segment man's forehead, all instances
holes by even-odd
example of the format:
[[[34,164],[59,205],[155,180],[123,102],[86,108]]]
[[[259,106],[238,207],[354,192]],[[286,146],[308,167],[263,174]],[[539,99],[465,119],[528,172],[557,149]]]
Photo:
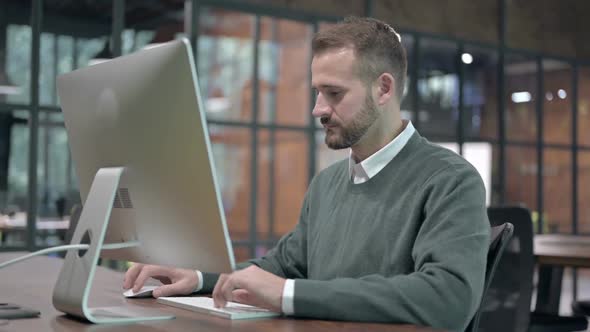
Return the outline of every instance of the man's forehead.
[[[321,63],[323,64],[328,63],[328,64],[336,62],[340,64],[340,65],[345,64],[352,63],[355,61],[355,57],[354,50],[348,47],[343,47],[339,48],[331,48],[320,52],[314,55],[311,63]]]
[[[335,79],[350,79],[354,77],[354,72],[355,58],[353,50],[349,48],[342,48],[338,49],[330,49],[315,55],[312,60],[311,70],[312,74],[312,82],[319,85],[325,82],[313,82],[318,80],[323,81]],[[325,84],[331,84],[326,82]]]

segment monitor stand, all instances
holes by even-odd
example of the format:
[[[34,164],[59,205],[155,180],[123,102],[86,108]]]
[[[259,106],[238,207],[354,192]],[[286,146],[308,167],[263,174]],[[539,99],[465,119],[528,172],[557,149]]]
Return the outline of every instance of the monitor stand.
[[[98,169],[93,181],[70,244],[89,243],[89,250],[68,250],[53,292],[53,303],[55,308],[65,313],[70,314],[97,324],[106,323],[126,323],[158,320],[173,319],[174,316],[155,310],[129,306],[100,307],[88,308],[88,299],[97,263],[103,244],[107,227],[110,217],[116,191],[124,168],[120,167]]]

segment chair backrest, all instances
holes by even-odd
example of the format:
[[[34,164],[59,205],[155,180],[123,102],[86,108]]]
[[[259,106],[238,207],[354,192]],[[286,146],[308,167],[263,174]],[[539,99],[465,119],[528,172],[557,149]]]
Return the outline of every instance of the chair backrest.
[[[512,236],[513,230],[513,225],[509,223],[505,223],[497,226],[492,226],[486,266],[486,270],[482,300],[479,307],[466,330],[468,332],[476,332],[478,329],[481,313],[482,305],[492,280],[501,257]]]
[[[487,212],[492,226],[499,225],[509,221],[514,227],[512,238],[509,242],[495,271],[495,277],[491,281],[482,304],[478,331],[508,331],[523,332],[528,331],[530,315],[531,300],[533,285],[534,262],[533,245],[533,228],[531,215],[528,209],[521,207],[490,207]]]

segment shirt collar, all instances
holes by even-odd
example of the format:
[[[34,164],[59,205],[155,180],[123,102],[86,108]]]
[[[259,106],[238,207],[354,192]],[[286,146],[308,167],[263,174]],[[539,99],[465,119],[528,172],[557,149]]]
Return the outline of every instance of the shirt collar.
[[[354,160],[352,156],[352,150],[350,151],[349,160],[349,174],[351,179],[356,183],[355,178],[364,178],[365,181],[370,179],[383,169],[403,148],[407,143],[415,131],[415,129],[410,120],[402,120],[405,125],[404,130],[385,146],[358,164]]]

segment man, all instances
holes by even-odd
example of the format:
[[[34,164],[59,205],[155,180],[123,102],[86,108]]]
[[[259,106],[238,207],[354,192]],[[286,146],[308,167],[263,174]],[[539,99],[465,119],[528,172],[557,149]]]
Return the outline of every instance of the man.
[[[216,306],[224,306],[228,300],[269,308],[288,315],[326,319],[406,323],[425,325],[459,331],[465,328],[480,303],[484,280],[489,231],[485,205],[485,190],[480,177],[473,167],[458,155],[430,143],[416,132],[411,123],[400,118],[400,106],[406,75],[406,56],[398,35],[390,26],[377,20],[364,18],[351,18],[318,33],[313,39],[312,84],[317,93],[313,115],[321,120],[326,132],[325,142],[332,149],[350,148],[350,157],[324,170],[313,179],[306,194],[298,224],[264,257],[241,264],[239,271],[219,276],[188,270],[136,264],[125,275],[124,288],[138,290],[150,276],[166,283],[153,292],[156,297],[195,292],[212,292]]]

